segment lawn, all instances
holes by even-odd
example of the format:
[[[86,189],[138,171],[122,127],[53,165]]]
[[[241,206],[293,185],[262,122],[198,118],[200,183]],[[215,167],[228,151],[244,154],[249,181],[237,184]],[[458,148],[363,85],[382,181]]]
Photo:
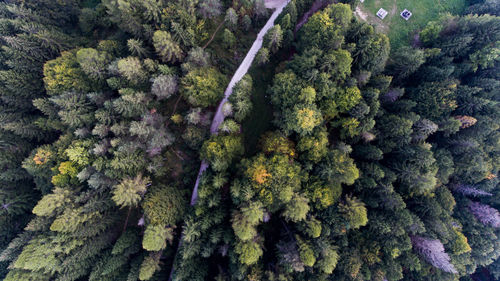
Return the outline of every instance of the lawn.
[[[427,22],[438,19],[440,14],[448,12],[452,14],[461,14],[466,6],[466,0],[365,0],[364,3],[358,3],[358,10],[357,14],[359,18],[360,12],[365,14],[365,19],[376,26],[378,30],[387,34],[391,41],[391,47],[396,48],[408,44],[412,35],[415,31],[420,30],[425,26]],[[376,13],[381,7],[388,11],[388,15],[382,20],[377,17]],[[412,14],[411,18],[407,21],[402,18],[399,14],[405,9],[409,10]]]

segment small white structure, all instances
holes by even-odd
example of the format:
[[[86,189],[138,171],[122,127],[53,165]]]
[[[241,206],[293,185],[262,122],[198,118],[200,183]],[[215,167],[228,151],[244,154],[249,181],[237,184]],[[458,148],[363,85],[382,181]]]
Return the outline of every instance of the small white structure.
[[[380,19],[384,19],[387,15],[388,13],[385,9],[381,8],[380,8],[376,14]]]
[[[401,17],[402,17],[406,20],[410,20],[409,19],[412,15],[412,13],[406,9],[405,9],[400,13]]]
[[[364,3],[365,0],[358,0],[362,3]]]

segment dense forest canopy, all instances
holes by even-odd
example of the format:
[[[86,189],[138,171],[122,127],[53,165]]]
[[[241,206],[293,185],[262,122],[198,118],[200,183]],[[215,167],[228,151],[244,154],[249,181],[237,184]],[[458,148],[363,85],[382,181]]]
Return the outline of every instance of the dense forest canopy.
[[[7,281],[152,280],[376,280],[474,280],[479,277],[500,279],[500,192],[498,175],[500,166],[500,12],[497,0],[472,0],[463,15],[445,14],[415,32],[414,41],[391,51],[390,38],[353,14],[357,1],[290,0],[11,0],[0,2],[0,278]],[[226,87],[269,18],[278,15],[263,38],[249,71],[223,100]],[[211,129],[217,109],[224,115],[218,127]]]

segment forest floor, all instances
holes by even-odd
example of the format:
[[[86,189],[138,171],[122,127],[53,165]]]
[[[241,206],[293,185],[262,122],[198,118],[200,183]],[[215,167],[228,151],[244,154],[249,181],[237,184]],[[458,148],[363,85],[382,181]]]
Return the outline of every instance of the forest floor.
[[[437,20],[441,15],[446,13],[457,14],[461,14],[464,10],[466,6],[466,0],[365,0],[364,3],[359,3],[355,11],[357,17],[374,25],[378,31],[387,34],[391,41],[391,47],[395,49],[408,44],[414,33],[422,29],[430,21]],[[388,15],[382,20],[376,16],[376,13],[381,7],[388,11]],[[407,21],[399,15],[405,9],[409,10],[412,14],[411,18]]]

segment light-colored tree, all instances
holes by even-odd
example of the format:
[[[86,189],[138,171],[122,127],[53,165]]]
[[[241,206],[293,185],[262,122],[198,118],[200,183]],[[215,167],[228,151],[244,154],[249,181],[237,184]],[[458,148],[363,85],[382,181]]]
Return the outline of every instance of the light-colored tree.
[[[148,186],[150,185],[150,181],[148,177],[144,177],[140,174],[133,178],[126,178],[122,180],[120,184],[114,186],[113,191],[113,195],[112,199],[118,206],[125,207],[134,207],[138,205],[146,191]]]
[[[178,43],[174,41],[170,33],[166,31],[158,30],[153,33],[153,44],[156,51],[161,60],[165,62],[176,62],[182,60],[184,54]]]

